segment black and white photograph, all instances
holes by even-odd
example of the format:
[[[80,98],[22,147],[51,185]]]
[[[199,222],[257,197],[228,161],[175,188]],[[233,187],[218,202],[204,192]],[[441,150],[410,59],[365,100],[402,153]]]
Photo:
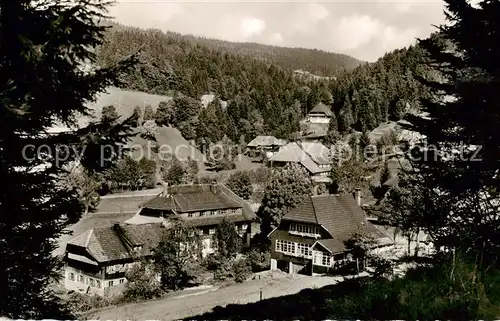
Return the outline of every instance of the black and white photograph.
[[[0,13],[0,320],[421,320],[500,320],[500,0],[246,0],[1,0]]]

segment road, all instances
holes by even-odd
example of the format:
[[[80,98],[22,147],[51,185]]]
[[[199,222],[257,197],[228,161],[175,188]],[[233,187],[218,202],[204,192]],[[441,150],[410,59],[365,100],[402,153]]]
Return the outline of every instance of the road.
[[[298,293],[303,289],[327,286],[341,281],[343,277],[313,277],[301,275],[290,276],[279,272],[275,272],[273,277],[263,277],[262,279],[252,280],[196,295],[185,296],[177,297],[107,308],[90,314],[84,317],[89,320],[177,320],[194,316],[209,312],[216,306],[220,306],[224,307],[228,304],[243,304],[255,302],[259,300],[261,290],[264,299]]]

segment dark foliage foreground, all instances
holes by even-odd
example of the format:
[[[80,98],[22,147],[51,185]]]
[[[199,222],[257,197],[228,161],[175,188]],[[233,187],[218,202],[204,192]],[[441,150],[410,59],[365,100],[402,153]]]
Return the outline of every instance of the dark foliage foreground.
[[[473,264],[468,264],[461,260],[450,258],[437,263],[432,267],[420,266],[410,270],[405,277],[390,280],[369,278],[351,279],[338,284],[317,289],[308,289],[292,295],[269,299],[246,305],[232,305],[214,308],[212,312],[190,318],[188,320],[260,320],[264,319],[279,320],[305,320],[350,319],[380,320],[385,319],[431,320],[442,319],[459,320],[482,319],[494,319],[500,315],[500,272],[493,268],[482,270]]]

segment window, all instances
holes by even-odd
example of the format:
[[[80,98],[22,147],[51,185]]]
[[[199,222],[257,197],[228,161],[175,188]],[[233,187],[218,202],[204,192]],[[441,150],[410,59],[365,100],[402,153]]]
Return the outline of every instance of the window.
[[[125,280],[126,279],[120,279],[119,282],[121,284],[123,284]]]
[[[295,243],[290,241],[282,240],[276,240],[276,251],[279,252],[290,254],[295,254]]]
[[[91,278],[90,278],[89,282],[91,287],[95,287],[95,280]]]
[[[75,279],[75,274],[72,272],[70,272],[69,275],[69,279],[72,281],[76,280]]]
[[[113,281],[109,281],[108,284],[109,287],[112,287],[113,285]]]
[[[211,217],[212,216],[217,214],[217,211],[213,210],[211,211],[210,212]]]
[[[331,265],[329,264],[330,262],[330,256],[327,254],[323,253],[322,260],[322,265],[327,266]]]
[[[210,235],[215,234],[215,228],[211,228],[210,227],[209,232]]]
[[[312,257],[312,251],[309,245],[300,243],[298,243],[297,246],[299,254],[304,256],[307,257]]]
[[[191,218],[194,216],[194,213],[190,212],[192,213],[188,213],[188,217]]]
[[[289,232],[293,234],[295,233],[298,234],[314,235],[318,235],[319,233],[319,227],[311,225],[301,224],[295,223],[291,223],[289,228]]]
[[[200,212],[200,215],[198,216],[202,217],[206,215],[206,213],[204,212]]]
[[[101,288],[101,283],[98,279],[96,282],[96,286],[97,288]]]
[[[84,279],[83,275],[78,275],[78,281],[82,283],[86,283],[84,281]]]
[[[314,264],[317,265],[326,266],[330,266],[330,256],[328,253],[322,252],[315,252],[314,255]]]

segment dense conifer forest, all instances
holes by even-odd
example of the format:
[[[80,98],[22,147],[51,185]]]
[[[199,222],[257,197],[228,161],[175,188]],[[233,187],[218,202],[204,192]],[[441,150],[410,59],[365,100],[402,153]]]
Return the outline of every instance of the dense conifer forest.
[[[285,48],[249,43],[235,43],[153,30],[146,30],[114,24],[106,34],[106,42],[98,49],[98,61],[100,65],[107,66],[139,50],[141,62],[133,73],[125,79],[127,89],[167,95],[182,96],[193,103],[203,94],[214,93],[221,100],[229,102],[224,110],[216,100],[205,112],[198,108],[180,123],[175,124],[187,139],[204,138],[217,141],[226,135],[236,143],[243,134],[246,143],[256,135],[266,133],[282,138],[292,138],[300,129],[300,121],[319,101],[331,106],[337,116],[331,127],[330,131],[344,133],[353,128],[359,130],[369,130],[391,119],[399,119],[408,108],[418,108],[418,101],[426,92],[415,77],[426,72],[420,65],[424,52],[417,46],[396,50],[387,54],[374,63],[363,63],[349,56],[316,50],[296,48]],[[305,70],[321,77],[307,77],[296,74],[295,70]],[[196,130],[203,127],[208,130]]]

